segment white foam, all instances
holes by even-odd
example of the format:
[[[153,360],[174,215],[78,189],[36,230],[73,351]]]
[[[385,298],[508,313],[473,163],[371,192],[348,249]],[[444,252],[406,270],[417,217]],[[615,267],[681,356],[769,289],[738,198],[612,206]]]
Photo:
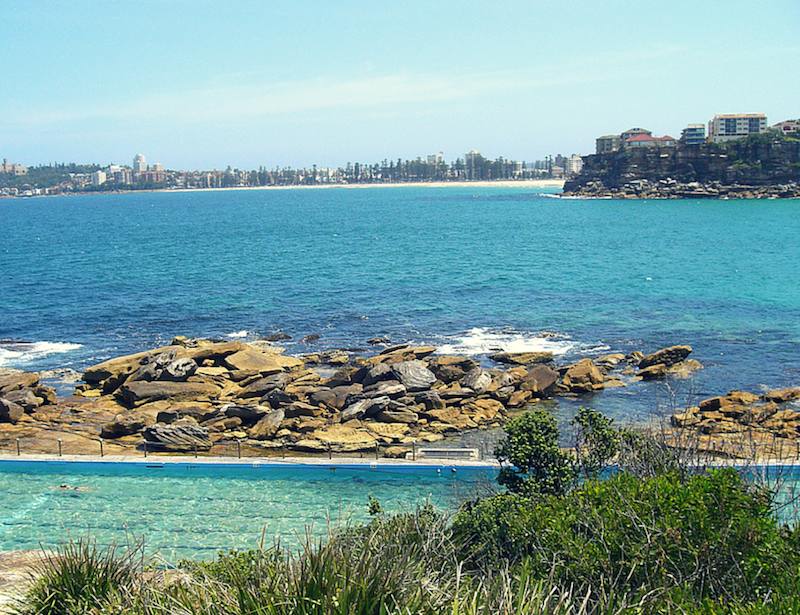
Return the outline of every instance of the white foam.
[[[445,354],[472,355],[480,355],[498,351],[515,352],[551,352],[555,355],[562,355],[578,347],[578,344],[563,335],[550,333],[528,333],[510,330],[493,330],[485,328],[474,328],[462,334],[451,337],[452,342],[438,347],[438,352]]]
[[[0,366],[17,365],[23,365],[50,355],[70,352],[82,348],[81,344],[62,342],[56,342],[40,341],[38,342],[18,342],[10,343],[0,346]]]
[[[233,332],[227,334],[226,337],[230,338],[239,339],[247,337],[250,333],[249,331],[245,330],[242,330]]]

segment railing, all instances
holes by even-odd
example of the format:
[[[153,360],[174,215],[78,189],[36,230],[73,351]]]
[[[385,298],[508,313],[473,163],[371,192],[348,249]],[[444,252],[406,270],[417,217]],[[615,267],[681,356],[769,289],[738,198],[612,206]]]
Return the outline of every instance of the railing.
[[[375,442],[374,447],[351,451],[340,450],[335,445],[329,444],[323,449],[312,452],[292,449],[290,445],[265,447],[251,441],[231,440],[215,442],[210,449],[194,447],[186,450],[164,450],[153,443],[143,439],[137,443],[126,442],[122,444],[102,438],[83,440],[79,443],[69,443],[60,438],[50,440],[39,438],[18,438],[14,442],[13,449],[9,450],[7,446],[0,446],[0,455],[15,454],[19,457],[32,455],[61,458],[65,456],[76,457],[108,457],[145,458],[164,455],[168,456],[194,458],[207,457],[244,459],[249,458],[259,458],[284,459],[288,457],[297,457],[337,459],[397,459],[410,461],[439,459],[446,460],[494,461],[493,446],[489,443],[478,442],[472,447],[447,446],[440,443],[436,446],[425,446],[415,441],[405,444]],[[96,444],[96,449],[92,451],[91,442]]]

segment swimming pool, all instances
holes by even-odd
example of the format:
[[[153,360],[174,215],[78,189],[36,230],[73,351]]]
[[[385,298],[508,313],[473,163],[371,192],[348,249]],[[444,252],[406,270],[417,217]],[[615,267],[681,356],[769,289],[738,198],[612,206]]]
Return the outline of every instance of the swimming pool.
[[[128,544],[143,539],[146,551],[172,561],[182,558],[203,558],[222,550],[253,548],[278,536],[284,546],[298,545],[307,534],[323,536],[330,525],[367,520],[368,496],[376,497],[388,512],[410,510],[428,500],[440,509],[453,510],[464,500],[489,492],[495,480],[496,469],[484,467],[369,464],[347,465],[303,465],[275,463],[129,463],[58,461],[0,460],[0,550],[31,549],[53,546],[70,539],[91,536],[99,545]]]

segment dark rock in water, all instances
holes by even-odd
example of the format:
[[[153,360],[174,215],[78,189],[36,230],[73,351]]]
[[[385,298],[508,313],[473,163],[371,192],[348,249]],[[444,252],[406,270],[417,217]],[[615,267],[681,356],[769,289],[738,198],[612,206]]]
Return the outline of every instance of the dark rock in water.
[[[228,417],[235,417],[241,419],[243,424],[253,424],[257,422],[272,409],[271,408],[258,405],[248,405],[228,404],[219,409]]]
[[[249,433],[250,437],[259,440],[263,440],[274,436],[285,417],[284,409],[275,409],[264,415],[251,429]]]
[[[13,402],[3,398],[0,398],[0,422],[16,424],[25,412],[23,407]]]
[[[44,401],[43,399],[38,397],[29,389],[19,389],[2,394],[4,399],[22,406],[25,412],[30,413],[34,412]]]
[[[475,368],[465,375],[461,382],[462,385],[473,391],[477,394],[480,394],[486,391],[492,383],[492,378],[489,372],[480,368]]]
[[[519,388],[524,391],[529,391],[534,395],[538,397],[549,397],[554,391],[559,375],[557,371],[546,365],[539,364],[532,367],[524,378]]]
[[[262,397],[271,391],[277,388],[282,389],[291,382],[291,375],[284,373],[280,373],[260,378],[249,384],[239,394],[239,398]]]
[[[175,452],[190,452],[194,450],[208,451],[212,445],[207,429],[198,425],[190,419],[182,419],[170,425],[163,425],[159,424],[147,427],[142,432],[149,448],[156,450]]]
[[[499,352],[490,355],[489,358],[496,362],[515,365],[527,365],[537,363],[547,363],[553,361],[553,352]]]
[[[118,395],[122,402],[130,407],[157,400],[168,399],[175,401],[192,401],[202,398],[214,397],[219,393],[220,389],[209,384],[192,382],[158,382],[136,381],[122,385],[119,391]]]
[[[303,337],[300,341],[304,344],[309,344],[317,341],[321,338],[320,334],[310,334]]]
[[[391,343],[390,338],[381,336],[377,336],[379,337],[374,337],[367,340],[366,343],[370,345],[379,345],[383,344],[387,345]]]
[[[409,392],[422,391],[430,388],[436,381],[436,376],[427,367],[426,362],[416,360],[394,363],[391,367],[392,371]]]
[[[646,368],[654,365],[661,364],[670,367],[687,358],[692,351],[692,347],[687,345],[677,345],[661,349],[653,353],[644,356],[639,363],[639,368]]]
[[[276,332],[265,337],[264,339],[269,342],[275,342],[291,340],[292,338],[291,336],[283,332]]]

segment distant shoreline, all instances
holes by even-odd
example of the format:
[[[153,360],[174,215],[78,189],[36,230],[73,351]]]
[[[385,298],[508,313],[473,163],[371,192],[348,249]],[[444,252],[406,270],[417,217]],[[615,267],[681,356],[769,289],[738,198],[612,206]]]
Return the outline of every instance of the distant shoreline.
[[[230,191],[284,190],[343,189],[396,188],[408,187],[413,188],[484,187],[519,188],[539,188],[550,187],[563,189],[564,180],[554,179],[530,179],[528,180],[496,180],[462,181],[410,182],[366,183],[334,184],[296,185],[239,186],[227,187],[197,188],[161,188],[137,190],[91,191],[66,192],[57,194],[22,196],[0,196],[0,198],[19,199],[46,197],[86,195],[98,195],[140,193],[184,193]]]

